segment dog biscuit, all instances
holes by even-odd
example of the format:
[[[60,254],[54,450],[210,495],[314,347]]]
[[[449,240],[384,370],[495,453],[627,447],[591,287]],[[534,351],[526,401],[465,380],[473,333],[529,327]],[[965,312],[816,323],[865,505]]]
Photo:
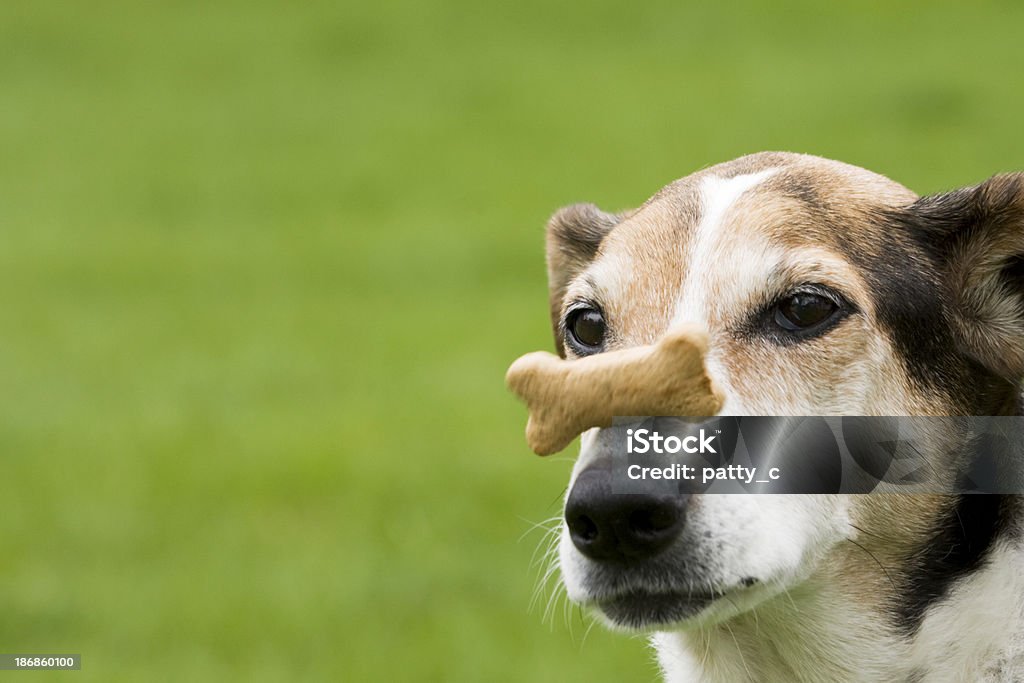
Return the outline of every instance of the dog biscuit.
[[[722,405],[722,394],[714,387],[703,366],[708,341],[705,334],[693,328],[681,327],[672,331],[654,344],[598,354],[567,361],[547,352],[533,352],[520,357],[510,367],[506,375],[506,385],[526,403],[529,413],[526,434],[528,445],[538,455],[548,455],[564,449],[577,435],[593,427],[609,427],[616,416],[704,416],[716,414]]]

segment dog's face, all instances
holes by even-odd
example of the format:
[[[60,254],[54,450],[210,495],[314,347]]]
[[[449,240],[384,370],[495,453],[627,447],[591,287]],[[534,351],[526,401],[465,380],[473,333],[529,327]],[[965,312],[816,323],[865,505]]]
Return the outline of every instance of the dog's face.
[[[722,415],[926,415],[1001,414],[1016,400],[1024,370],[1024,180],[1020,175],[998,177],[978,187],[921,199],[899,184],[859,168],[808,156],[772,153],[751,156],[711,168],[669,185],[637,210],[613,216],[587,204],[568,207],[552,217],[547,233],[552,318],[558,350],[569,359],[653,342],[678,322],[696,324],[708,333],[707,371],[725,397]],[[942,504],[937,498],[887,499],[883,496],[694,496],[684,501],[607,501],[608,487],[599,480],[608,460],[600,429],[586,432],[570,486],[560,551],[563,579],[572,599],[596,607],[614,625],[633,628],[668,627],[725,618],[815,574],[826,573],[858,590],[866,579],[850,566],[846,540],[867,528],[885,527],[877,552],[895,551],[926,530]],[[586,537],[607,532],[620,537],[598,553]],[[610,517],[594,523],[592,509]]]

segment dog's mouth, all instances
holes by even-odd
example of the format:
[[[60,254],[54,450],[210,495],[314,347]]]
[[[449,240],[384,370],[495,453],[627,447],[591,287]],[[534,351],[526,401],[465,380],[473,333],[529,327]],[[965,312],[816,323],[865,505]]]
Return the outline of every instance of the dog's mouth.
[[[717,596],[712,593],[636,591],[608,598],[595,600],[594,604],[612,622],[618,626],[633,629],[644,629],[675,624],[691,619],[713,602]]]

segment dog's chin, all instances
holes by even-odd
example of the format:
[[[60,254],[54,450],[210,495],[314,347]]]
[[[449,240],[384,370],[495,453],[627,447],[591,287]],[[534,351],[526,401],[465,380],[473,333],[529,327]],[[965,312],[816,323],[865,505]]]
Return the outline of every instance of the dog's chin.
[[[673,592],[632,592],[630,593],[593,601],[594,605],[612,627],[625,630],[642,631],[684,627],[715,601],[715,597],[710,594]]]
[[[751,577],[738,584],[728,588],[700,591],[634,589],[628,592],[594,597],[584,602],[596,610],[608,627],[617,630],[639,632],[686,630],[705,627],[725,621],[745,612],[751,611],[783,590],[782,584],[769,584]]]

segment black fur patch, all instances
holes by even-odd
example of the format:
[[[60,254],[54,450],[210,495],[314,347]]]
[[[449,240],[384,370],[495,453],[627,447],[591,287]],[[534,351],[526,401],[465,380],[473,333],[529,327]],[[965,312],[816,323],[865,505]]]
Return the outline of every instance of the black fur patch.
[[[1010,259],[1002,274],[1004,278],[1009,284],[1012,290],[1024,294],[1024,255]]]
[[[1000,298],[1010,302],[1014,296],[1024,295],[1024,257],[1019,236],[1024,225],[1024,174],[1010,174],[995,177],[977,186],[921,198],[903,211],[893,213],[913,237],[922,255],[937,265],[947,278],[944,295],[951,318],[976,326],[990,319],[992,305],[983,303],[988,299]],[[997,377],[1015,385],[1021,381],[1020,336],[1024,327],[1024,320],[1018,318],[1011,325],[1004,322],[972,335],[957,335],[955,341],[962,356],[976,359],[987,368],[989,379]],[[979,291],[967,299],[961,296],[966,283],[965,273],[979,271],[989,259],[1005,259],[999,276],[988,276],[971,286]],[[972,384],[970,375],[962,378]]]
[[[883,237],[878,245],[854,241],[838,242],[837,247],[861,270],[875,295],[878,320],[886,328],[912,379],[927,390],[939,390],[954,401],[950,408],[960,414],[997,414],[1012,389],[1008,383],[974,357],[955,334],[956,303],[958,299],[947,278],[954,241],[964,239],[981,228],[986,220],[975,191],[968,189],[922,198],[904,209],[886,209],[868,215]],[[1024,269],[1016,259],[1011,259],[1003,272],[1008,282],[1020,276]]]
[[[909,559],[900,580],[902,590],[895,614],[897,626],[908,635],[915,634],[929,607],[946,597],[956,581],[983,567],[993,544],[1000,535],[1010,530],[1011,508],[1017,505],[1016,496],[973,494],[962,494],[938,522],[930,537]]]
[[[948,298],[940,272],[942,264],[924,245],[926,231],[912,212],[891,211],[867,216],[868,220],[874,220],[885,237],[881,243],[868,245],[851,241],[841,242],[836,245],[861,271],[875,296],[877,319],[887,330],[911,377],[925,387],[942,389],[953,395],[964,387],[965,371],[962,357],[957,353],[946,305]]]

